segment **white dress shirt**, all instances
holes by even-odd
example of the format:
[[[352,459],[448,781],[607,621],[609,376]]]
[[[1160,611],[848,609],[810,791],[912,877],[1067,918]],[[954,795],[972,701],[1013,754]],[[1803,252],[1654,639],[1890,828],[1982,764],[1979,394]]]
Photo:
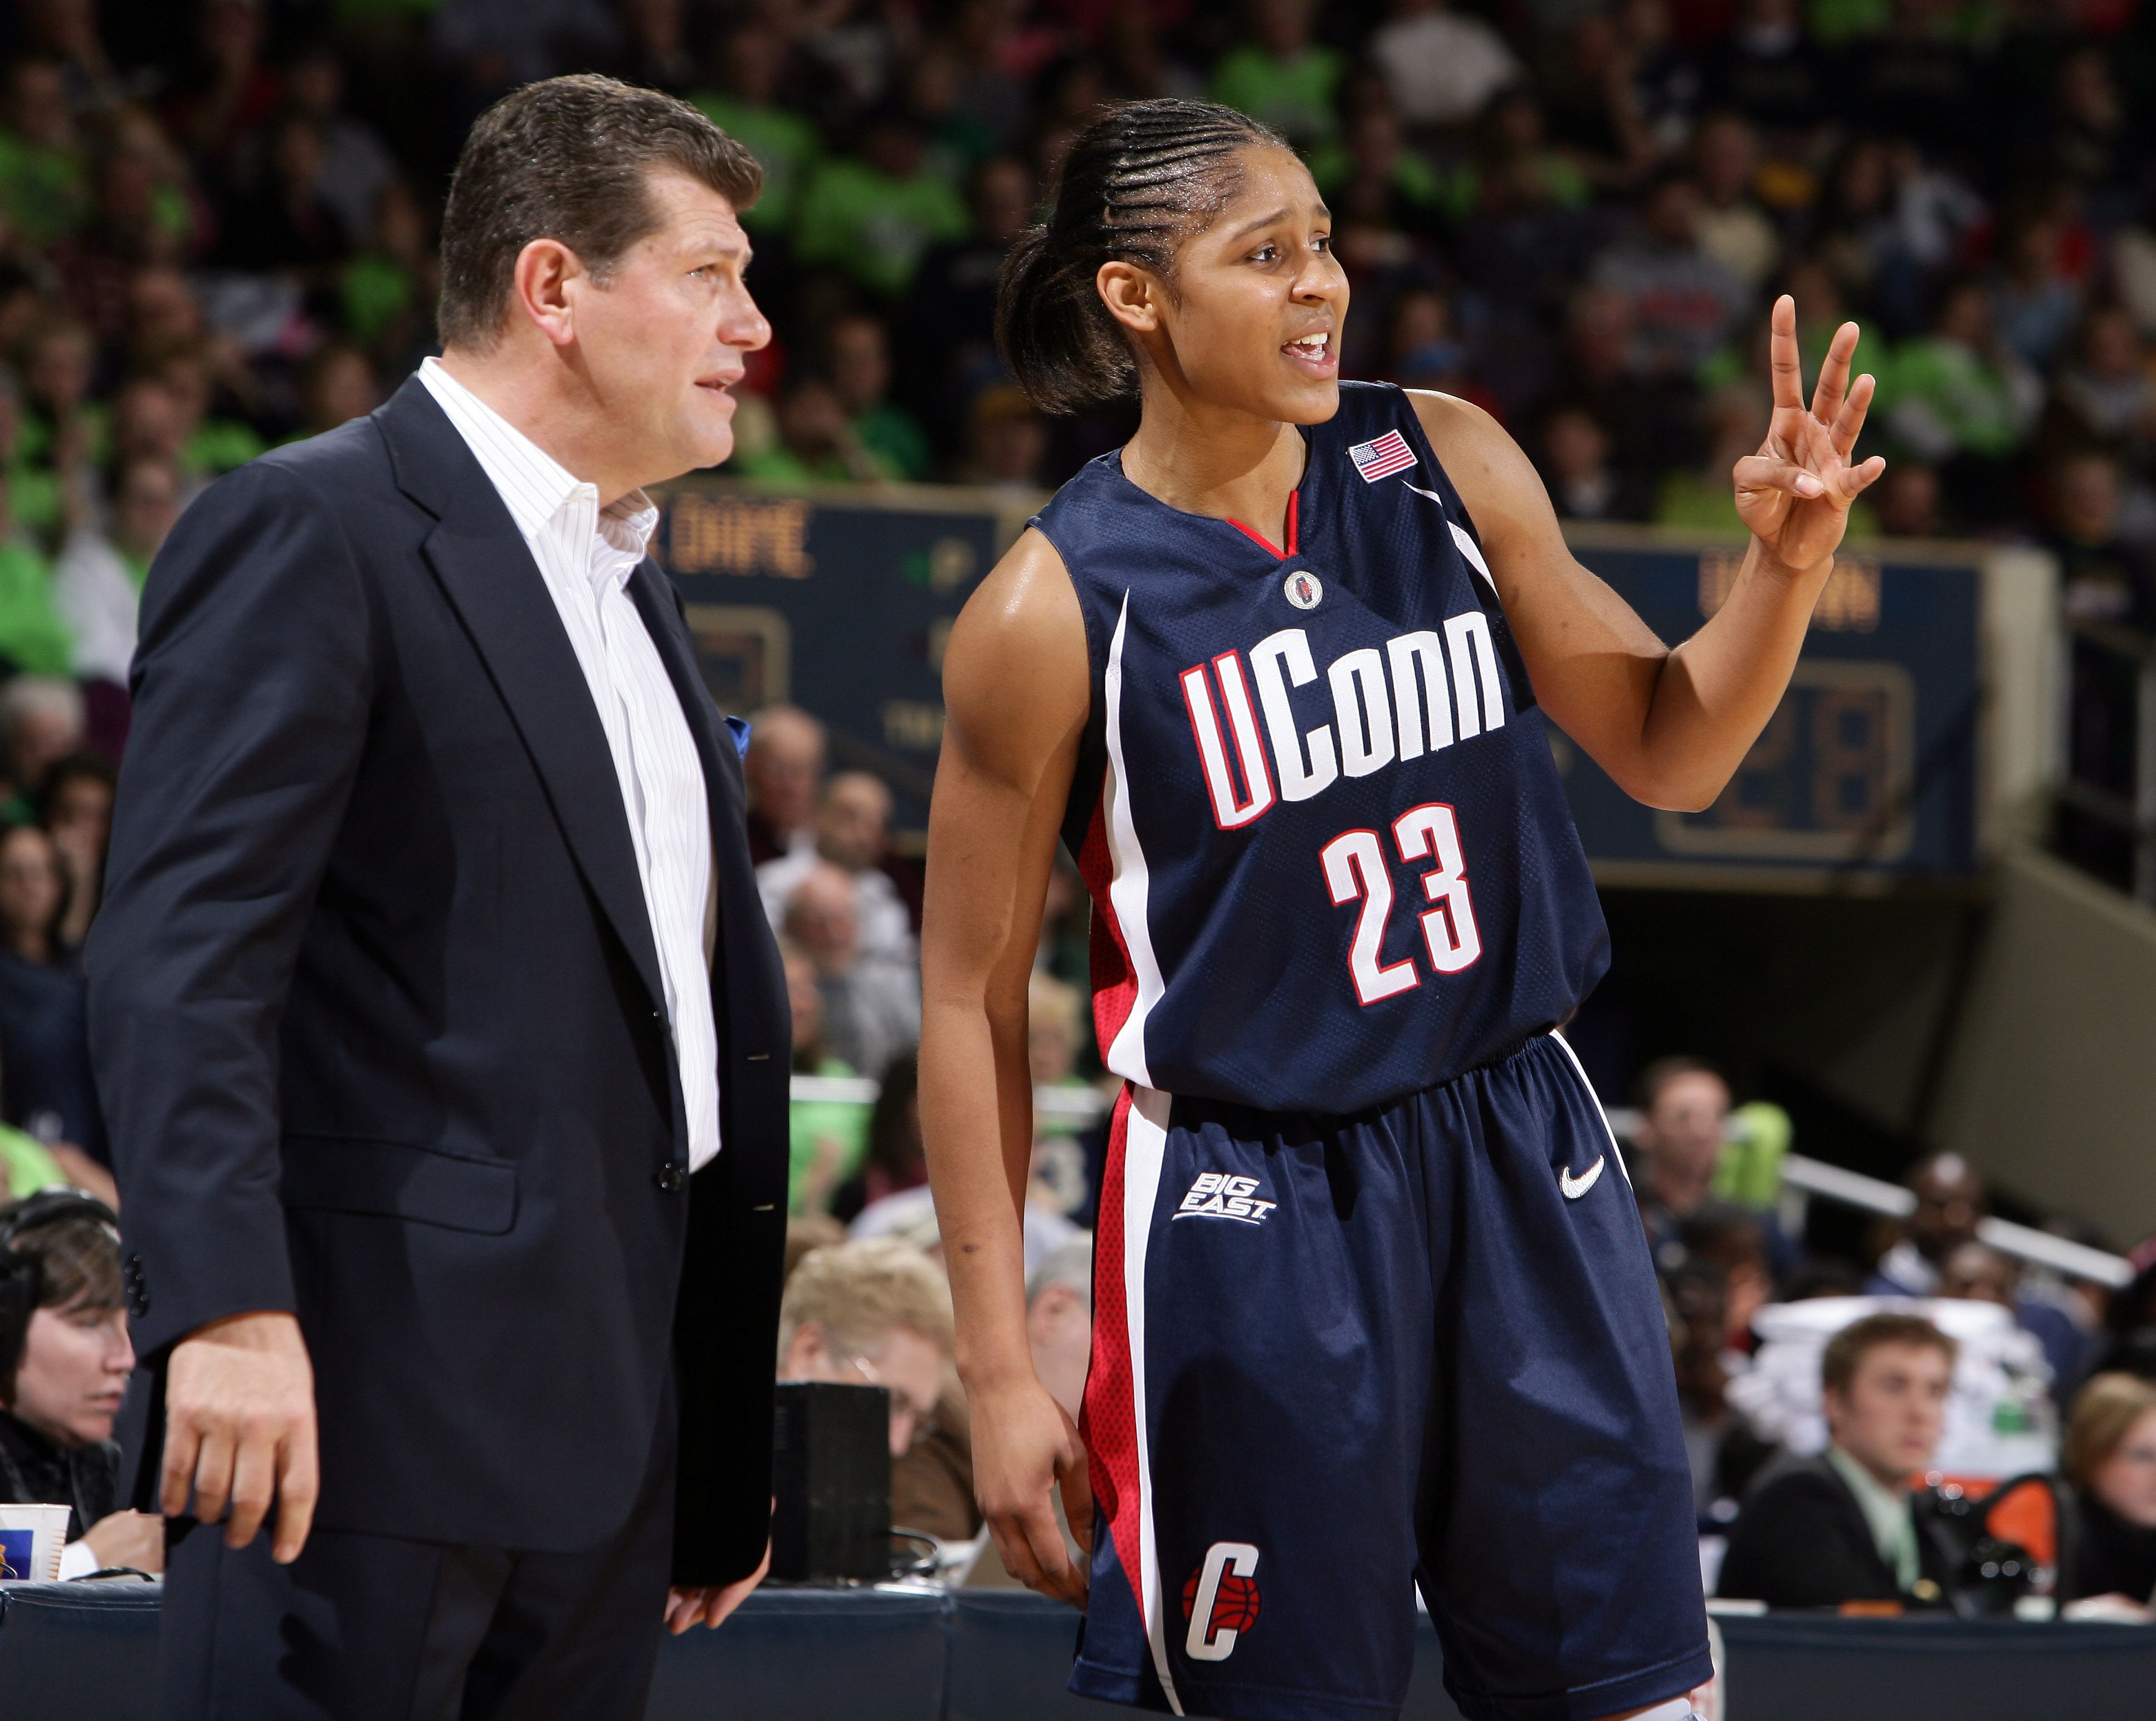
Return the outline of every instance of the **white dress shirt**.
[[[495,485],[532,553],[575,654],[603,726],[616,773],[656,951],[683,1088],[692,1171],[719,1151],[717,1050],[706,928],[714,881],[706,783],[688,723],[665,666],[626,587],[658,522],[658,510],[639,491],[600,511],[596,485],[578,480],[429,357],[418,373]]]

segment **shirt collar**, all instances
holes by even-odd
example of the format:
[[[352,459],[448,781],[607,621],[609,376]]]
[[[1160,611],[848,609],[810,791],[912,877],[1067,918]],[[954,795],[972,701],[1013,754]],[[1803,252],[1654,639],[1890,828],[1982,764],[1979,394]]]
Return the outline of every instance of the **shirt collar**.
[[[528,537],[547,529],[567,506],[581,500],[596,503],[596,487],[578,479],[431,356],[422,360],[419,378],[465,438],[497,487],[520,530]],[[624,581],[645,553],[659,519],[659,509],[642,490],[626,494],[599,513],[594,525],[604,546],[628,561],[617,577]]]

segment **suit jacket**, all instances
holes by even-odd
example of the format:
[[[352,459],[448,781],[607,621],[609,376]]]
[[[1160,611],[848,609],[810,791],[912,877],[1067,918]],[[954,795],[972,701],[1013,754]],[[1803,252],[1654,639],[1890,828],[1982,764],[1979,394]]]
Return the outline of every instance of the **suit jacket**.
[[[648,559],[629,587],[678,693],[706,775],[720,915],[714,979],[723,1150],[693,1179],[655,950],[613,764],[583,674],[530,552],[483,468],[416,379],[370,418],[268,455],[223,479],[188,509],[148,578],[105,902],[88,952],[93,1049],[125,1200],[125,1271],[143,1370],[130,1403],[132,1456],[154,1452],[163,1355],[192,1328],[244,1310],[296,1311],[312,1354],[320,1413],[323,1525],[429,1540],[564,1552],[593,1545],[622,1526],[648,1467],[670,1370],[681,1424],[675,1578],[721,1582],[754,1569],[768,1532],[775,1335],[785,1220],[789,1021],[783,974],[748,862],[739,751],[702,683],[677,594]]]
[[[1851,1600],[1900,1601],[1911,1605],[1944,1605],[1957,1563],[1951,1546],[1930,1512],[1928,1497],[1917,1497],[1913,1503],[1921,1575],[1938,1586],[1938,1597],[1918,1603],[1900,1589],[1896,1574],[1881,1556],[1857,1498],[1824,1456],[1782,1461],[1763,1473],[1748,1492],[1732,1533],[1717,1589],[1720,1596],[1758,1600],[1776,1609],[1834,1606]]]

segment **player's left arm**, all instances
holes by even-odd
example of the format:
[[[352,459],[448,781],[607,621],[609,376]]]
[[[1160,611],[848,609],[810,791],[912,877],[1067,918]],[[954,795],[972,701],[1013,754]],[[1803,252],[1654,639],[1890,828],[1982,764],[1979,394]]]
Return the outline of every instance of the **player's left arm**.
[[[1466,501],[1539,701],[1548,715],[1635,799],[1658,807],[1695,811],[1713,802],[1780,701],[1845,527],[1850,504],[1885,468],[1876,456],[1855,466],[1848,463],[1874,391],[1870,375],[1850,378],[1857,326],[1845,323],[1833,338],[1810,407],[1803,402],[1792,300],[1778,299],[1770,318],[1774,410],[1760,452],[1738,461],[1732,473],[1738,512],[1754,536],[1724,606],[1681,646],[1667,648],[1617,593],[1572,557],[1541,479],[1511,437],[1484,411],[1455,398],[1416,390],[1409,395],[1434,449]]]

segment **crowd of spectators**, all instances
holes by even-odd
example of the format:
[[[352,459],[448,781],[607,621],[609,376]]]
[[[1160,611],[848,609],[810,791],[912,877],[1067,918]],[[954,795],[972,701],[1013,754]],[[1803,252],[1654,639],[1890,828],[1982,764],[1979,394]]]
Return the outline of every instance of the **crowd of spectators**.
[[[2149,1621],[2156,1598],[2156,1238],[2134,1253],[2138,1277],[2118,1292],[2020,1262],[1980,1239],[1989,1192],[1976,1169],[1952,1153],[1922,1156],[1907,1174],[1912,1211],[1877,1234],[1871,1266],[1810,1252],[1779,1172],[1790,1139],[1787,1117],[1768,1105],[1733,1108],[1725,1079],[1704,1061],[1679,1056],[1656,1061],[1640,1073],[1629,1170],[1665,1299],[1707,1582],[1722,1595],[1785,1607],[1928,1608],[2003,1612],[2022,1595],[2041,1595],[2074,1611]],[[2025,1476],[2056,1479],[2050,1509],[2031,1520],[1984,1503]]]
[[[1880,386],[1865,449],[1892,461],[1854,533],[2037,535],[2059,555],[2070,614],[2156,629],[2156,182],[2145,121],[2156,80],[2156,7],[2093,0],[204,0],[158,8],[21,0],[0,23],[0,1197],[72,1184],[113,1201],[74,959],[96,909],[141,581],[181,512],[208,482],[270,447],[367,413],[434,347],[435,234],[449,166],[473,116],[521,81],[597,69],[684,95],[748,146],[765,167],[752,282],[777,332],[742,385],[732,470],[752,481],[1051,486],[1128,433],[1122,408],[1046,420],[1014,386],[992,340],[997,275],[1089,112],[1117,97],[1207,95],[1264,119],[1302,152],[1329,203],[1355,297],[1343,373],[1459,393],[1496,414],[1530,451],[1566,518],[1735,531],[1727,469],[1763,433],[1765,306],[1791,290],[1808,367],[1845,316]],[[1729,1581],[1787,1600],[1936,1600],[1956,1580],[1932,1519],[1956,1496],[1907,1489],[1954,1446],[1956,1395],[2064,1465],[2084,1587],[2146,1602],[2156,1563],[2156,1257],[2115,1297],[2024,1271],[1979,1240],[1982,1181],[1951,1156],[1916,1168],[1916,1213],[1870,1267],[1809,1258],[1776,1207],[1787,1119],[1732,1103],[1716,1071],[1679,1058],[1645,1072],[1635,1169],[1644,1229],[1663,1281],[1702,1528],[1729,1539]],[[889,1390],[896,1521],[942,1538],[978,1532],[916,1096],[921,868],[892,847],[891,791],[870,773],[830,768],[829,737],[807,712],[757,712],[747,758],[752,846],[794,1008],[791,1266],[780,1373]],[[1040,1107],[1028,1197],[1029,1328],[1044,1383],[1074,1413],[1091,1338],[1091,1212],[1101,1148],[1085,1090],[1099,1069],[1084,1001],[1086,904],[1073,870],[1059,863],[1029,1001]],[[63,1476],[87,1528],[125,1343],[107,1228],[79,1222],[38,1256],[47,1292],[0,1398],[0,1485],[36,1492]],[[1851,1298],[1834,1335],[1773,1312]],[[120,1523],[99,1557],[132,1559],[144,1538]]]

